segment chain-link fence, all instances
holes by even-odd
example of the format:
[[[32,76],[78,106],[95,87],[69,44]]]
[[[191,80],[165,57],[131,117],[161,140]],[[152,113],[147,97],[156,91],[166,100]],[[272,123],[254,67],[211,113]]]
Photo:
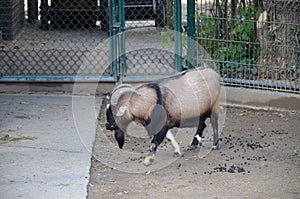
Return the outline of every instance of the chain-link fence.
[[[90,81],[114,81],[125,73],[125,79],[143,81],[174,73],[178,69],[175,65],[175,44],[173,31],[174,27],[174,11],[179,13],[174,6],[174,2],[169,0],[116,1],[88,0],[25,0],[24,12],[19,13],[23,21],[16,27],[21,27],[19,33],[11,40],[1,40],[0,49],[0,81],[73,81],[77,80]],[[250,87],[299,93],[300,75],[300,5],[300,1],[274,0],[263,1],[257,0],[197,0],[195,6],[195,15],[191,17],[195,20],[195,40],[211,57],[203,56],[202,50],[196,49],[195,59],[197,64],[204,61],[214,63],[222,77],[222,81],[225,85]],[[120,63],[118,57],[121,56],[119,46],[122,39],[118,33],[112,45],[109,35],[113,27],[120,32],[120,18],[122,14],[119,9],[120,2],[124,2],[125,34],[125,71],[120,70],[120,64],[114,70],[111,65],[113,48],[118,54],[116,62]],[[187,27],[187,2],[182,0],[183,35],[192,27]],[[0,26],[3,38],[7,38],[3,26],[9,22],[3,19],[7,16],[1,13]],[[187,57],[187,49],[183,46],[183,61]],[[114,10],[110,5],[112,1],[115,5]],[[112,17],[117,19],[113,24]],[[17,14],[12,12],[12,18]],[[182,41],[185,46],[184,35]],[[0,1],[0,10],[2,5]]]
[[[211,61],[215,62],[223,79],[224,84],[228,85],[261,88],[299,93],[300,79],[300,1],[276,0],[269,0],[265,1],[255,0],[198,0],[196,10],[196,39],[211,55]]]
[[[105,33],[80,31],[75,33],[73,32],[63,32],[54,30],[42,31],[35,25],[25,24],[25,25],[14,41],[3,41],[2,44],[0,53],[1,57],[0,64],[1,65],[0,72],[2,78],[9,77],[10,80],[15,81],[29,80],[38,81],[44,79],[43,81],[73,81],[76,75],[93,76],[98,76],[102,74],[109,75],[109,59],[103,59],[102,57],[108,56],[109,50],[109,46],[106,46],[107,50],[98,48],[100,43],[107,37]]]
[[[176,71],[174,60],[175,55],[174,50],[174,41],[163,46],[161,35],[168,23],[168,16],[170,11],[167,8],[171,2],[167,1],[143,0],[142,1],[132,0],[124,0],[124,16],[125,22],[124,26],[125,32],[124,38],[126,46],[124,52],[126,56],[124,76],[124,80],[135,81],[140,81],[154,79],[167,75],[174,74]],[[120,34],[117,39],[123,39]],[[119,1],[116,7],[120,6]],[[119,17],[123,13],[118,13]],[[172,22],[172,18],[169,18],[170,22]],[[118,23],[121,23],[120,18],[119,19]],[[118,28],[122,30],[122,27]]]
[[[25,16],[20,17],[21,30],[14,36],[13,40],[1,40],[0,53],[0,76],[2,81],[74,81],[79,76],[85,77],[84,80],[97,80],[103,74],[110,77],[109,62],[109,45],[100,47],[102,42],[108,39],[107,33],[101,30],[100,17],[98,1],[74,1],[76,0],[62,1],[55,0],[49,1],[25,0]],[[3,37],[5,27],[2,26],[2,33]]]
[[[110,0],[25,0],[25,12],[25,16],[21,16],[21,21],[19,25],[22,27],[17,35],[11,40],[1,40],[0,49],[0,76],[2,81],[73,81],[77,80],[88,81],[115,81],[120,69],[112,70],[111,65],[111,48],[115,48],[119,41],[119,34],[115,45],[111,44],[109,35],[111,27],[119,24],[110,24],[111,16],[119,17],[118,9],[114,14],[110,12]],[[126,24],[126,49],[127,57],[126,61],[127,69],[125,74],[132,77],[137,76],[162,75],[171,73],[174,63],[173,52],[161,48],[160,35],[160,30],[166,25],[167,21],[166,12],[167,14],[166,2],[149,0],[138,1],[134,0],[125,0],[124,5]],[[6,24],[7,21],[0,21],[0,29],[6,29],[1,24]],[[117,9],[119,7],[118,1],[114,1]],[[3,30],[2,32],[3,38],[6,38]],[[24,14],[24,12],[21,12],[17,15]],[[12,12],[12,15],[17,14]]]

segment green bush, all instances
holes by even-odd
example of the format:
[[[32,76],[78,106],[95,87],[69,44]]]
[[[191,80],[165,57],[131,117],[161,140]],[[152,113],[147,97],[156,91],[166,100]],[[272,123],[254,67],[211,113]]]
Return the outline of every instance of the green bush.
[[[237,8],[236,17],[233,19],[226,19],[209,16],[204,13],[199,14],[201,25],[198,30],[197,35],[198,33],[199,42],[211,55],[211,57],[215,60],[220,72],[223,77],[238,78],[255,79],[258,71],[255,65],[257,63],[259,56],[259,42],[257,39],[255,31],[256,20],[262,11],[262,10],[255,11],[253,5],[248,5],[250,6]]]

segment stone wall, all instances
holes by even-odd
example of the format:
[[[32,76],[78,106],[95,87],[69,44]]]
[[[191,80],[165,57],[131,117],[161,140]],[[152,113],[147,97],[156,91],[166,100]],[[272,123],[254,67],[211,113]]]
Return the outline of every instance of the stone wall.
[[[24,0],[1,0],[0,3],[0,29],[2,33],[2,38],[5,40],[14,40],[17,34],[21,29],[23,25],[24,21]]]

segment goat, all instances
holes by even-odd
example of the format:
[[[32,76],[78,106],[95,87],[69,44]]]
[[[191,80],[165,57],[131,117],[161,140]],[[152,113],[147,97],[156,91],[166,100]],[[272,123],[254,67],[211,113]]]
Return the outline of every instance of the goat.
[[[210,117],[213,130],[213,149],[219,149],[218,119],[220,110],[219,103],[220,90],[219,75],[213,69],[207,68],[197,68],[181,72],[181,73],[149,83],[143,84],[135,88],[128,84],[123,84],[115,88],[111,95],[110,104],[108,104],[106,112],[107,119],[106,128],[109,130],[114,130],[114,136],[120,148],[122,148],[124,143],[126,128],[131,121],[139,122],[145,127],[149,135],[153,136],[150,147],[149,152],[144,161],[144,165],[148,166],[154,161],[157,148],[161,143],[165,137],[170,141],[174,148],[174,155],[181,155],[179,146],[170,130],[174,127],[184,128],[187,127],[198,127],[192,142],[191,147],[196,149],[201,141],[204,128],[206,127],[205,122],[206,118]]]

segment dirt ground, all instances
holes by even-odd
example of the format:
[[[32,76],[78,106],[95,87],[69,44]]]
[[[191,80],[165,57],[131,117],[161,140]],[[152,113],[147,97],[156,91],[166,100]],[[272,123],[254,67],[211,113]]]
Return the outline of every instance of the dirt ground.
[[[299,148],[300,138],[299,132],[300,126],[300,114],[295,112],[264,111],[235,108],[222,108],[227,111],[221,134],[221,149],[210,151],[208,146],[206,147],[204,141],[203,146],[191,151],[187,149],[192,140],[194,132],[190,130],[178,131],[175,137],[184,153],[182,157],[177,158],[173,157],[170,145],[166,141],[159,147],[156,160],[151,166],[145,167],[142,162],[147,152],[151,139],[141,136],[127,135],[124,150],[118,150],[110,135],[111,133],[104,128],[105,118],[102,110],[94,148],[91,171],[91,178],[89,186],[88,199],[109,198],[261,198],[279,199],[300,198],[300,171]]]

